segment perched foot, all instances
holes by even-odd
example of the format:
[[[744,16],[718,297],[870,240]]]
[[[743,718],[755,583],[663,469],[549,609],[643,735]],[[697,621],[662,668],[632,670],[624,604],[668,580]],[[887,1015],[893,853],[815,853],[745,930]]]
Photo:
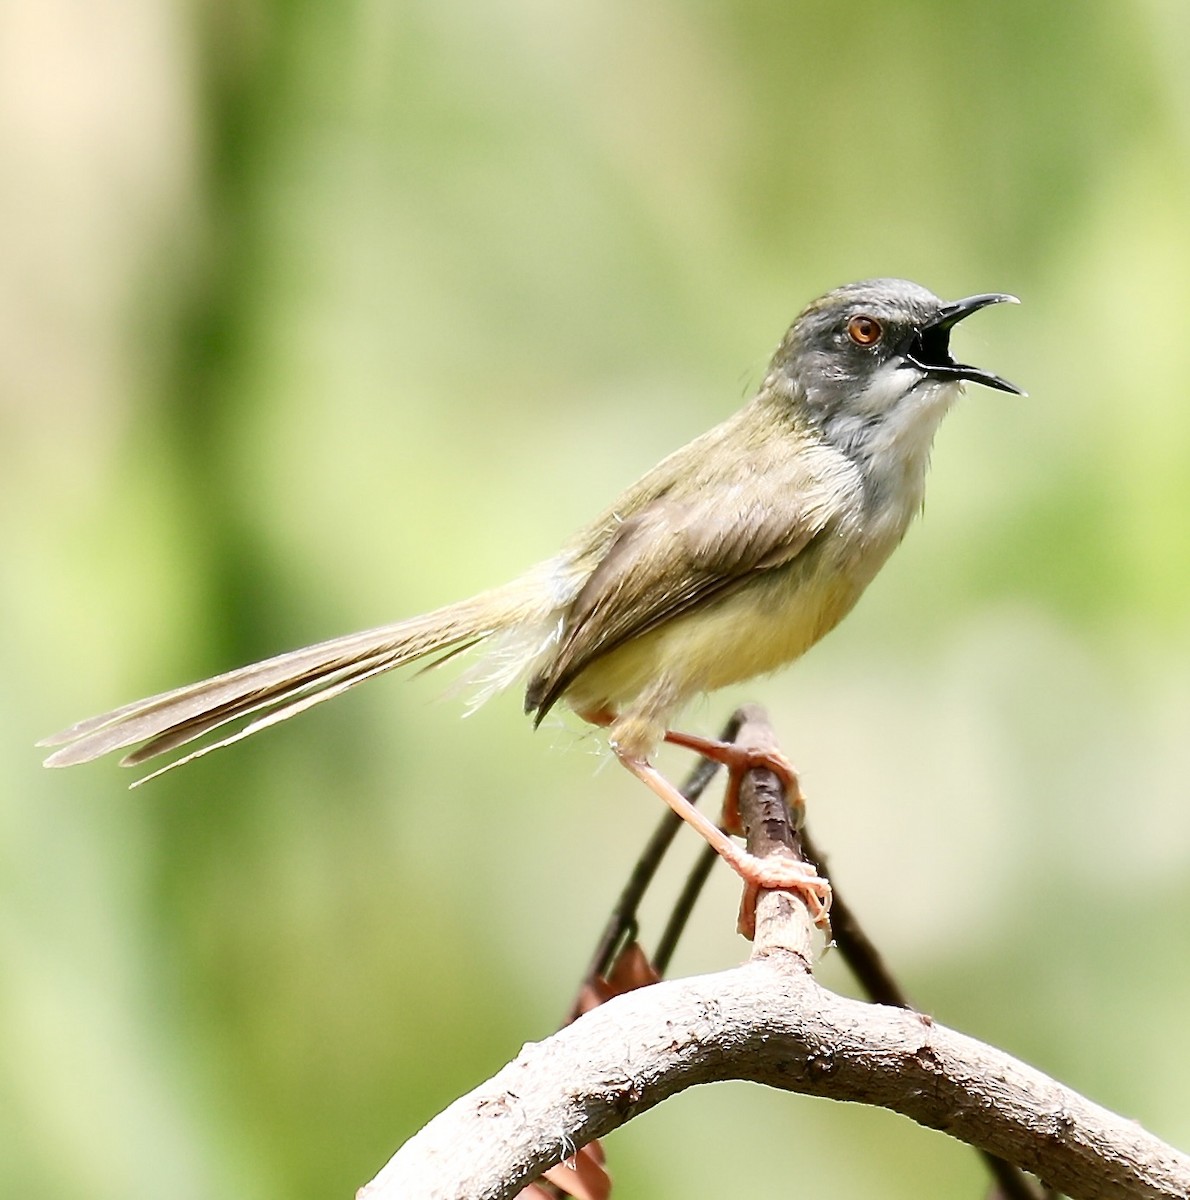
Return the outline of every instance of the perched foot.
[[[760,890],[793,890],[803,897],[817,925],[825,930],[831,892],[829,883],[810,865],[791,858],[775,857],[760,858],[746,851],[696,807],[668,780],[646,761],[626,755],[613,746],[620,761],[701,835],[745,882],[746,888],[739,920],[740,932],[751,938],[755,925],[755,903]],[[738,781],[744,770],[760,765],[772,768],[772,755],[756,755],[742,749],[736,761],[747,760],[748,766],[739,766],[735,790],[736,820],[738,825]],[[790,766],[782,757],[781,762],[794,780],[792,794],[800,798]],[[724,743],[709,742],[713,748]],[[674,741],[686,735],[675,735]]]
[[[678,731],[668,731],[664,737],[667,742],[689,749],[728,768],[729,778],[723,806],[723,826],[734,834],[743,836],[739,813],[739,791],[744,775],[752,769],[765,768],[776,774],[783,787],[787,802],[793,812],[795,826],[799,824],[805,806],[796,771],[791,762],[777,749],[762,750]]]
[[[763,768],[772,771],[780,780],[796,826],[800,824],[805,805],[796,771],[789,759],[776,748],[761,749],[678,731],[667,731],[666,742],[689,749],[728,768],[729,776],[723,804],[722,823],[724,829],[742,837],[744,833],[740,817],[739,794],[744,776],[752,769]],[[794,859],[774,858],[757,859],[749,855],[757,870],[739,871],[746,884],[737,926],[744,936],[752,938],[755,928],[755,906],[760,890],[793,890],[802,896],[817,927],[829,937],[830,884],[811,865]]]
[[[796,892],[801,896],[816,926],[830,939],[830,926],[829,915],[832,893],[829,882],[810,864],[792,858],[768,857],[762,859],[748,856],[763,868],[776,868],[771,873],[766,871],[763,877],[754,879],[744,874],[745,886],[737,921],[737,928],[742,935],[751,940],[755,934],[756,906],[760,892],[764,890],[784,890]]]

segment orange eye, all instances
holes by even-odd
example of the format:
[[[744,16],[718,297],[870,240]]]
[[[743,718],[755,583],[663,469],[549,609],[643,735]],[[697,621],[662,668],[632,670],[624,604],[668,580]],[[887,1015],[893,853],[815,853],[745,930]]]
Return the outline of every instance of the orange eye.
[[[872,346],[879,341],[884,332],[881,322],[874,317],[864,314],[859,314],[851,318],[847,326],[847,334],[855,344],[864,347]]]

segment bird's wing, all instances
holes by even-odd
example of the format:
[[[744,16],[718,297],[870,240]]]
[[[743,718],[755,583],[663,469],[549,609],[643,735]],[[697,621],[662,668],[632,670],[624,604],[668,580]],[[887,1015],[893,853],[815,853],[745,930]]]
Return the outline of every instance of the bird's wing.
[[[767,475],[753,474],[703,486],[695,493],[676,498],[670,494],[652,500],[619,524],[598,562],[564,616],[561,635],[555,651],[529,683],[525,706],[539,722],[589,663],[629,641],[736,588],[759,573],[788,564],[828,526],[836,509],[831,498],[836,491],[800,473],[795,480],[784,470]]]

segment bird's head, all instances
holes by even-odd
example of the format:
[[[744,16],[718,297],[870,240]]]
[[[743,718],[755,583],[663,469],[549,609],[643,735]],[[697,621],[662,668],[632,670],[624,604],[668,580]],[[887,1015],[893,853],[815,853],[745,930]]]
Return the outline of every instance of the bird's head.
[[[796,319],[774,357],[770,373],[790,381],[795,396],[826,427],[850,442],[894,416],[900,421],[940,419],[965,380],[1011,393],[1024,394],[1017,386],[994,374],[954,359],[949,343],[954,325],[988,305],[1018,300],[1007,294],[982,294],[947,303],[916,283],[894,279],[874,279],[846,285],[815,300]]]

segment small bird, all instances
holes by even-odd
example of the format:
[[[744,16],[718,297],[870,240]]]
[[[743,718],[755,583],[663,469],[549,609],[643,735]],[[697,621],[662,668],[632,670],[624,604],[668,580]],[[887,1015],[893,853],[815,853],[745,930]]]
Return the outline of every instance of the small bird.
[[[830,887],[810,866],[749,855],[650,764],[662,741],[683,745],[729,765],[734,781],[747,767],[766,764],[792,783],[792,767],[778,755],[762,755],[671,729],[671,721],[692,697],[772,671],[800,656],[844,618],[903,536],[921,505],[934,432],[967,380],[1021,395],[1015,384],[953,358],[948,344],[953,326],[978,310],[1016,297],[985,293],[947,304],[920,285],[894,278],[846,284],[809,304],[785,334],[753,399],[727,420],[665,458],[550,558],[504,586],[408,620],[310,646],[133,703],[74,725],[40,743],[57,747],[46,766],[74,765],[129,746],[123,765],[138,765],[246,717],[248,722],[159,769],[159,774],[296,715],[378,674],[431,656],[432,665],[470,649],[484,652],[470,674],[482,698],[525,679],[525,709],[537,724],[561,701],[590,723],[606,727],[615,757],[704,836],[754,890],[794,887],[825,911]]]

